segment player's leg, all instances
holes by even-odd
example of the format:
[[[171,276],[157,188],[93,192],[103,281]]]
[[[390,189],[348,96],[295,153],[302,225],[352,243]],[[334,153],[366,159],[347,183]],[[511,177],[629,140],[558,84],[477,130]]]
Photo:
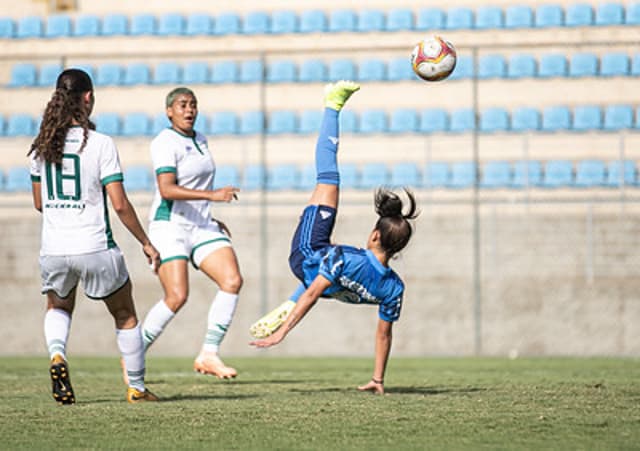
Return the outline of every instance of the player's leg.
[[[66,347],[69,334],[71,319],[75,304],[76,289],[74,287],[65,298],[61,298],[53,291],[47,292],[47,310],[44,321],[44,328],[46,343],[48,348],[50,359],[50,375],[52,383],[52,393],[54,400],[60,404],[75,404],[75,395],[70,380],[68,365],[66,357]]]
[[[250,334],[257,339],[265,338],[273,333],[280,327],[293,309],[300,296],[307,288],[301,283],[286,301],[258,320],[250,327]]]

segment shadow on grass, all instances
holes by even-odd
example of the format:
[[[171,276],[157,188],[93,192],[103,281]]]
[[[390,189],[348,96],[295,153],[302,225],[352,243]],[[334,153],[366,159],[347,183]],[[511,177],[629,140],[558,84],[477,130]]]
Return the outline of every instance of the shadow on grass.
[[[258,395],[222,395],[184,394],[177,395],[166,397],[161,397],[159,402],[163,403],[168,402],[189,401],[222,400],[234,400],[247,399],[258,398]]]
[[[464,388],[447,388],[425,387],[385,387],[385,393],[390,394],[417,394],[428,395],[451,394],[466,394],[486,391],[485,388],[470,387]]]
[[[257,380],[219,379],[213,376],[202,376],[202,379],[198,376],[194,376],[193,383],[199,385],[209,385],[215,382],[215,383],[235,385],[261,385],[270,384],[277,385],[298,384],[320,382],[320,380],[311,380],[307,379],[303,380],[284,380],[280,379],[274,380]],[[156,384],[165,384],[172,383],[173,381],[162,379],[150,379],[145,380],[145,384],[153,385]]]

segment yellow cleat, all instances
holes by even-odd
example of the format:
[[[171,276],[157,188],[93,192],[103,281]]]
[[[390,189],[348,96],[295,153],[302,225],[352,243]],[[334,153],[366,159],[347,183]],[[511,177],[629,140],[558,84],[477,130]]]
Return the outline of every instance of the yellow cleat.
[[[199,355],[194,362],[194,371],[207,375],[213,375],[221,379],[231,379],[237,377],[237,372],[234,368],[226,366],[217,354],[211,353]]]
[[[51,360],[50,371],[50,375],[52,383],[52,394],[55,401],[61,405],[69,405],[75,403],[75,396],[71,385],[67,363],[60,354],[56,354]]]
[[[292,300],[287,300],[275,309],[254,323],[249,330],[251,335],[256,338],[261,339],[268,337],[276,331],[284,322],[296,305]]]
[[[127,390],[126,398],[128,402],[133,404],[137,403],[146,402],[156,402],[160,399],[154,394],[148,390],[140,391],[130,386]]]
[[[335,83],[325,85],[324,94],[325,107],[340,111],[352,94],[360,89],[360,85],[352,81],[341,80]]]

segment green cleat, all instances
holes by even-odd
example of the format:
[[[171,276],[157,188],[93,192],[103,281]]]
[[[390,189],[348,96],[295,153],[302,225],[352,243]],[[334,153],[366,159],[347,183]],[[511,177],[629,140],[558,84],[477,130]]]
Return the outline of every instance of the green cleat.
[[[70,381],[67,363],[60,354],[56,354],[51,361],[50,370],[50,375],[52,383],[52,392],[54,400],[61,405],[69,405],[75,403],[75,396]]]
[[[352,81],[341,80],[335,83],[325,85],[325,98],[325,107],[340,111],[352,94],[360,89],[360,85]]]
[[[274,333],[284,322],[296,305],[292,300],[287,300],[275,309],[254,323],[249,330],[252,336],[258,339],[262,339],[267,337]]]

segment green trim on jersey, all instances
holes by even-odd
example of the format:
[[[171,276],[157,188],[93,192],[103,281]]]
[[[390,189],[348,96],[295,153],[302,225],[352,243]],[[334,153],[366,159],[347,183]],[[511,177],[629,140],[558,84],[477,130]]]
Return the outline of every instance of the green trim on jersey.
[[[170,219],[172,207],[174,201],[165,199],[163,198],[160,203],[158,207],[154,216],[154,220],[169,221]]]
[[[34,182],[39,182],[37,183],[41,182],[41,176],[33,175],[29,176],[31,177],[31,181]]]
[[[102,191],[103,197],[105,228],[105,232],[107,240],[107,249],[113,248],[117,246],[114,240],[109,217],[109,212],[107,206],[107,194],[106,189],[103,185]]]
[[[178,255],[178,256],[169,257],[165,259],[161,259],[161,264],[167,263],[167,262],[175,260],[187,260],[188,262],[189,258],[186,256],[182,255]]]
[[[177,173],[177,171],[176,167],[166,166],[165,167],[161,167],[155,170],[157,176],[158,175],[165,173]]]
[[[101,180],[102,185],[105,186],[110,183],[113,182],[120,181],[118,182],[123,182],[124,178],[122,173],[117,173],[106,177]]]

